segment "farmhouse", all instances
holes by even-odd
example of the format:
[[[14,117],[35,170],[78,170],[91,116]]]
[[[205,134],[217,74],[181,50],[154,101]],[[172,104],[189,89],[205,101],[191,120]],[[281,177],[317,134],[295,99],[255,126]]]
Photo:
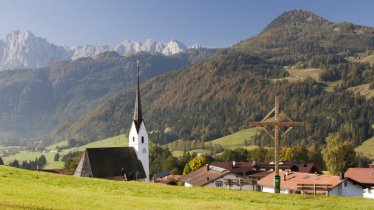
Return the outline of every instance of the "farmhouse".
[[[185,182],[185,187],[199,186],[224,188],[231,189],[235,189],[248,190],[252,188],[246,179],[231,172],[223,168],[211,165],[207,165],[203,167],[182,177],[178,180]]]
[[[140,180],[149,181],[149,161],[148,140],[148,136],[142,116],[142,112],[139,83],[139,62],[137,62],[137,87],[133,120],[129,136],[129,147],[94,148],[89,148],[85,150],[74,174],[76,176],[103,178],[117,180]]]
[[[346,178],[361,186],[362,186],[363,194],[362,196],[366,198],[374,198],[374,168],[349,168],[344,174],[345,178]]]
[[[362,190],[361,186],[355,183],[348,179],[344,179],[338,176],[331,176],[315,174],[305,173],[296,172],[280,171],[281,183],[280,192],[285,194],[294,193],[301,194],[299,193],[312,194],[323,194],[334,195],[349,196],[353,196],[362,197]],[[274,173],[269,175],[258,181],[257,185],[261,186],[262,191],[265,192],[274,193]]]

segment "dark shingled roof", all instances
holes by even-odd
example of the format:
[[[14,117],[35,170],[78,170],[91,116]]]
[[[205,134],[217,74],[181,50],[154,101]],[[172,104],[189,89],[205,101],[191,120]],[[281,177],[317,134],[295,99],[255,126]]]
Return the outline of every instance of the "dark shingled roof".
[[[133,118],[136,128],[136,129],[139,134],[139,129],[142,121],[143,121],[142,115],[141,100],[140,96],[139,73],[140,69],[139,65],[139,61],[137,61],[137,85],[136,98],[135,103],[134,114]]]
[[[107,178],[121,176],[125,173],[128,180],[141,179],[146,177],[144,169],[140,160],[138,160],[135,150],[131,147],[111,147],[109,148],[87,148],[77,168],[75,175],[80,176],[100,178]]]

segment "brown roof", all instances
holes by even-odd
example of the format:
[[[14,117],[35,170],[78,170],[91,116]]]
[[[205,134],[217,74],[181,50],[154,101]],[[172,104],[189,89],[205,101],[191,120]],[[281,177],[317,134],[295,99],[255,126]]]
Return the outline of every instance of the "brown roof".
[[[345,172],[344,176],[354,181],[364,185],[374,185],[374,168],[350,168]]]
[[[250,178],[259,179],[263,178],[267,176],[272,173],[274,172],[271,171],[257,171],[259,172],[254,172],[249,175]]]
[[[211,182],[228,174],[231,173],[231,172],[223,168],[218,167],[209,165],[206,165],[197,170],[186,175],[180,178],[179,180],[190,184],[194,186],[203,186]]]
[[[281,189],[286,189],[297,190],[297,184],[331,184],[332,189],[333,188],[340,184],[343,180],[341,180],[339,176],[331,176],[306,173],[295,172],[291,172],[290,174],[286,176],[286,172],[280,170],[279,174],[281,179]],[[269,175],[261,179],[257,182],[258,185],[267,186],[274,186],[274,172]],[[284,181],[284,177],[285,175],[285,180]]]
[[[281,170],[285,170],[290,169],[288,170],[295,171],[305,173],[313,173],[317,172],[318,174],[322,174],[322,172],[316,167],[314,163],[308,163],[302,164],[304,163],[299,163],[291,161],[281,161],[279,165],[279,167]],[[258,170],[261,168],[263,168],[267,170],[274,169],[274,163],[255,163],[257,164],[253,167],[256,168]]]
[[[228,161],[230,162],[214,162],[210,165],[212,165],[223,168],[232,172],[233,173],[243,173],[247,172],[252,171],[252,164],[247,162],[234,162]]]

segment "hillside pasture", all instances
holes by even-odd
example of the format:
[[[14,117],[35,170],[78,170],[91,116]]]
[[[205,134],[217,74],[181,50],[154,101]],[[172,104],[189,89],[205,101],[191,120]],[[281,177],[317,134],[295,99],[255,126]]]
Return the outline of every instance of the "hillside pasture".
[[[356,86],[355,86],[347,89],[350,91],[355,92],[353,93],[358,93],[362,96],[366,97],[368,99],[372,98],[373,96],[374,98],[374,89],[370,90],[369,88],[369,84],[363,84]]]
[[[47,165],[43,168],[50,169],[63,168],[65,162],[59,161],[54,161],[55,152],[51,152],[47,150],[43,152],[44,151],[31,151],[27,150],[25,151],[21,151],[13,155],[9,156],[3,157],[4,162],[7,166],[11,161],[15,160],[19,160],[20,162],[30,160],[34,160],[42,155],[46,157],[47,161]],[[81,146],[63,150],[63,151],[59,152],[60,157],[74,151],[82,151],[86,148],[110,147],[122,147],[128,145],[128,138],[124,135],[117,136],[98,141],[93,142],[86,145]],[[46,147],[50,150],[55,150],[56,146],[60,146],[67,145],[67,141],[63,141],[63,142]]]
[[[371,159],[374,160],[374,137],[371,138],[365,141],[358,147],[356,149],[357,152],[361,152],[366,156]]]

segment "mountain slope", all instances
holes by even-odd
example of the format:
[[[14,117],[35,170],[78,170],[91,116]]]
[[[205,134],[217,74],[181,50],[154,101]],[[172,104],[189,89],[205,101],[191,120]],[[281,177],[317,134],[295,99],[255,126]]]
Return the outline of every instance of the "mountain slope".
[[[0,72],[0,129],[1,141],[11,141],[15,138],[27,139],[38,138],[47,134],[58,125],[63,122],[75,120],[89,109],[94,107],[100,103],[115,95],[119,92],[131,88],[134,84],[134,80],[136,65],[136,61],[140,60],[142,65],[141,74],[142,80],[146,80],[169,71],[184,67],[207,57],[214,53],[214,50],[199,49],[197,50],[189,50],[181,54],[173,56],[166,56],[159,54],[140,53],[127,56],[121,56],[114,52],[108,52],[97,55],[95,58],[82,58],[69,62],[55,62],[45,68],[37,69],[4,71]]]
[[[373,135],[371,125],[374,121],[374,99],[368,100],[345,90],[349,87],[372,80],[373,68],[365,64],[350,63],[345,59],[348,55],[374,49],[374,29],[345,23],[332,23],[309,12],[296,10],[282,14],[259,35],[219,52],[206,61],[193,65],[182,70],[158,77],[143,85],[142,90],[142,98],[144,105],[145,122],[154,140],[160,143],[166,143],[180,138],[209,140],[233,133],[247,126],[248,121],[259,120],[272,109],[274,96],[278,95],[282,96],[282,106],[293,120],[306,120],[306,127],[294,129],[281,143],[288,145],[299,143],[306,144],[313,142],[323,144],[329,132],[340,132],[344,138],[350,139],[356,146]],[[114,98],[97,107],[72,124],[66,131],[66,135],[71,137],[78,136],[84,139],[94,139],[97,135],[111,136],[116,135],[121,129],[129,127],[133,105],[133,93],[129,92]],[[294,82],[282,81],[275,82],[271,79],[288,76],[283,66],[301,64],[311,67],[323,69],[321,74],[332,71],[342,80],[341,86],[331,93],[324,91],[325,84],[309,79]],[[256,141],[258,145],[269,145],[272,141],[262,134]],[[343,28],[337,34],[333,33],[336,26]],[[363,29],[361,34],[352,29]],[[346,25],[351,27],[343,30]]]

